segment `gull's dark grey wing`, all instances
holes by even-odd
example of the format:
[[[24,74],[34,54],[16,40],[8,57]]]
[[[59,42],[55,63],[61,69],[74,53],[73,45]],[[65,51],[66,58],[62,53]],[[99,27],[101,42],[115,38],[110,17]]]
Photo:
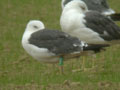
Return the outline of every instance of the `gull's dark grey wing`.
[[[106,0],[81,0],[84,1],[86,3],[89,10],[93,10],[97,11],[101,13],[108,10],[109,8],[109,7]]]
[[[80,51],[82,50],[82,46],[79,45],[81,45],[81,41],[76,38],[72,37],[65,33],[57,30],[48,30],[44,29],[46,30],[41,30],[36,32],[32,34],[29,40],[29,43],[34,45],[40,48],[46,48],[51,52],[57,54],[57,55],[62,54],[74,53],[75,52]]]
[[[120,28],[110,19],[102,15],[98,12],[94,11],[90,11],[85,13],[85,18],[84,18],[86,21],[85,26],[89,28],[95,32],[97,32],[99,35],[101,37],[105,40],[110,41],[112,40],[116,40],[120,39]]]

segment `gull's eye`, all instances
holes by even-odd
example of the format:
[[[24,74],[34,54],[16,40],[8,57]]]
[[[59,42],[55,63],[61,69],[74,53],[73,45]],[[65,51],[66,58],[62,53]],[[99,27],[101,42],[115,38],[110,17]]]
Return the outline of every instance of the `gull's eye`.
[[[81,7],[82,10],[86,10],[85,7]]]
[[[32,26],[36,29],[38,29],[38,26]]]

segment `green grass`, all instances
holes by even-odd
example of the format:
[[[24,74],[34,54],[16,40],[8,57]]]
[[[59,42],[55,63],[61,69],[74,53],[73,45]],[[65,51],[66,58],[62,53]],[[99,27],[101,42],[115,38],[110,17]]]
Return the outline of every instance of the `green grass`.
[[[83,71],[74,73],[70,70],[74,69],[82,67],[81,66],[82,60],[73,60],[69,62],[65,62],[64,68],[65,66],[65,75],[60,75],[59,72],[57,64],[53,69],[52,65],[46,64],[44,64],[35,60],[25,52],[21,45],[21,41],[22,35],[27,24],[29,20],[38,19],[43,21],[46,27],[53,29],[60,29],[59,20],[61,12],[61,0],[8,0],[1,0],[0,3],[0,35],[0,90],[119,90],[120,88],[120,46],[118,45],[111,47],[106,51],[99,54],[97,54],[97,57],[95,61],[95,65],[98,66],[92,70],[84,72]],[[109,4],[118,12],[120,11],[120,4],[119,6],[120,1],[118,0],[109,0]],[[91,57],[87,57],[86,62],[86,67],[91,67],[92,63],[91,62]],[[70,85],[68,85],[64,84],[65,79],[69,81]],[[73,63],[73,68],[72,66]]]

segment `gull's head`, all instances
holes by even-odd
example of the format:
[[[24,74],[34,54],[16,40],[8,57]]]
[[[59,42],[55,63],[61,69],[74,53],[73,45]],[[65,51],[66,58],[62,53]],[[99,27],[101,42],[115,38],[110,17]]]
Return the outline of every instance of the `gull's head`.
[[[26,29],[26,31],[32,31],[33,32],[44,29],[45,27],[43,23],[41,22],[43,21],[36,20],[32,20],[28,22]]]
[[[81,0],[73,0],[71,1],[65,5],[64,9],[62,10],[66,9],[67,11],[73,9],[77,10],[83,13],[87,11],[88,9],[86,4]]]

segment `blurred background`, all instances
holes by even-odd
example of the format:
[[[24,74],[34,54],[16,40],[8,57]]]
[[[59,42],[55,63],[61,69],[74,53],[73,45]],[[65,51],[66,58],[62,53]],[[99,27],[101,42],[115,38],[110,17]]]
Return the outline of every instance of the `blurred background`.
[[[26,53],[22,47],[21,42],[22,36],[26,26],[29,20],[39,20],[43,21],[46,27],[50,29],[56,29],[60,30],[60,26],[59,21],[61,13],[61,0],[1,0],[0,3],[0,90],[120,90],[120,45],[116,45],[111,47],[107,49],[107,51],[97,54],[97,57],[95,61],[95,68],[91,70],[85,71],[76,72],[72,72],[73,69],[81,68],[82,58],[71,60],[67,62],[65,62],[64,67],[64,69],[65,75],[60,75],[58,67],[58,65],[45,64],[33,59],[33,58]],[[108,0],[110,7],[114,9],[116,12],[120,12],[120,0]],[[85,62],[85,66],[88,68],[92,67],[92,57],[87,57]],[[120,26],[119,22],[116,23]]]

